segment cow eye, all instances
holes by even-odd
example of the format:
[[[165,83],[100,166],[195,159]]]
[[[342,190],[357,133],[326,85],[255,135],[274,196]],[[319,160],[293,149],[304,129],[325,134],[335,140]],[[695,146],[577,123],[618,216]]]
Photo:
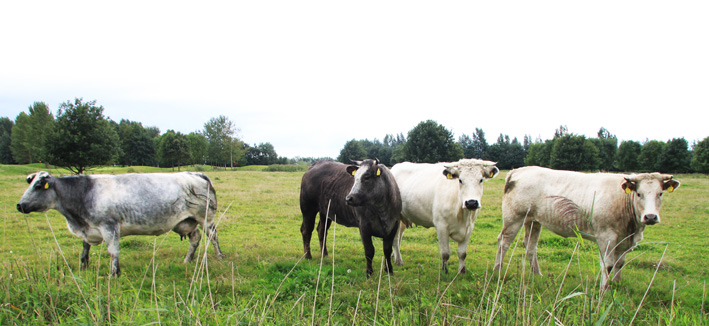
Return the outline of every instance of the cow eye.
[[[484,181],[484,179],[481,178],[480,181],[481,185]]]
[[[459,183],[462,184],[463,184],[462,178],[461,180],[459,177]]]

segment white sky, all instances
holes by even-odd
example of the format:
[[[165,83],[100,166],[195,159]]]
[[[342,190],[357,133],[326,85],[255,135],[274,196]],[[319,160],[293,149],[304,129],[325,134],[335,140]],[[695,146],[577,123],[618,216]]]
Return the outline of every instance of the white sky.
[[[560,125],[567,125],[571,132],[594,137],[602,126],[623,140],[686,138],[691,143],[709,136],[709,1],[289,1],[3,1],[0,5],[0,115],[13,119],[36,101],[44,101],[55,114],[61,103],[79,96],[105,107],[104,114],[117,122],[127,118],[164,131],[171,129],[187,133],[203,129],[204,122],[221,114],[229,117],[240,129],[241,138],[249,144],[271,142],[280,156],[337,156],[347,139],[381,139],[387,134],[406,133],[422,120],[433,119],[455,133],[456,138],[482,127],[490,144],[502,133],[521,139],[526,134],[548,140]]]

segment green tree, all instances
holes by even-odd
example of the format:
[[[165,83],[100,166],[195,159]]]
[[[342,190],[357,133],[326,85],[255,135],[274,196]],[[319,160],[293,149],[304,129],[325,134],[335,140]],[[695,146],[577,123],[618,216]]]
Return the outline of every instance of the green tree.
[[[684,173],[689,172],[692,157],[688,147],[688,142],[683,138],[674,138],[667,143],[658,159],[658,168],[659,172],[672,173]]]
[[[246,164],[251,165],[266,165],[277,164],[279,158],[277,154],[273,145],[267,142],[256,145],[255,143],[253,147],[249,146],[245,152]]]
[[[14,124],[13,120],[3,116],[0,120],[0,164],[14,164],[16,163],[12,155],[11,144],[12,140],[11,135]]]
[[[188,164],[191,158],[189,150],[189,142],[184,134],[173,130],[169,130],[159,138],[158,155],[160,159],[161,166],[178,167],[178,172],[181,166]]]
[[[597,170],[600,164],[599,151],[593,143],[582,135],[575,135],[567,133],[561,135],[554,140],[550,155],[550,167],[554,169],[565,170],[584,171]]]
[[[431,163],[457,161],[463,157],[463,151],[460,145],[455,141],[452,133],[443,126],[432,120],[428,120],[420,123],[408,133],[407,141],[403,149],[404,156],[406,160],[416,163]]]
[[[618,141],[616,136],[609,133],[609,131],[602,127],[597,134],[598,138],[591,139],[594,145],[598,148],[599,152],[600,165],[600,169],[607,171],[613,170],[615,163],[617,153]]]
[[[497,167],[501,169],[511,169],[524,166],[524,160],[526,153],[523,147],[515,137],[511,142],[509,136],[507,135],[500,134],[496,143],[492,145],[490,145],[487,151],[487,159],[497,162]]]
[[[553,140],[547,140],[544,142],[539,141],[531,144],[524,160],[525,166],[535,166],[550,167],[550,158],[551,150],[553,146]]]
[[[208,139],[208,160],[213,164],[221,166],[230,166],[233,168],[235,163],[244,157],[244,147],[242,142],[236,137],[237,129],[234,123],[225,116],[221,115],[215,118],[211,118],[204,126],[203,135]]]
[[[486,140],[484,131],[479,128],[475,128],[475,132],[473,133],[471,137],[465,134],[459,137],[459,142],[463,150],[465,158],[489,159],[488,154],[489,146]]]
[[[20,112],[16,118],[11,134],[11,151],[15,161],[20,164],[27,164],[32,162],[33,156],[30,147],[28,143],[29,135],[31,132],[31,125],[29,115],[24,112]]]
[[[155,142],[151,134],[144,128],[140,122],[135,122],[127,120],[122,120],[117,126],[117,131],[119,136],[121,147],[121,152],[118,160],[119,164],[126,165],[133,165],[150,166],[155,165],[157,152],[155,146]]]
[[[709,136],[701,141],[695,144],[694,149],[694,154],[691,163],[691,168],[696,172],[708,174],[709,172]]]
[[[350,164],[352,160],[363,160],[368,158],[367,153],[362,144],[357,140],[353,139],[347,142],[346,142],[337,159],[337,161],[347,164]]]
[[[630,172],[631,171],[636,171],[640,168],[639,162],[639,158],[642,146],[639,142],[633,141],[623,141],[620,145],[618,149],[616,166],[618,170]]]
[[[396,135],[387,134],[383,140],[383,145],[391,151],[391,155],[389,161],[389,163],[385,163],[385,165],[392,166],[397,163],[405,161],[403,150],[404,146],[406,143],[406,139],[402,132]]]
[[[19,114],[15,122],[15,126],[11,136],[11,148],[15,161],[22,164],[46,161],[45,143],[48,136],[53,131],[54,118],[47,105],[42,102],[36,102],[28,109],[29,115],[23,112]]]
[[[639,170],[648,172],[661,171],[658,164],[659,158],[665,147],[665,143],[657,140],[653,140],[651,141],[647,141],[642,147],[640,154],[638,158]]]
[[[206,164],[208,156],[207,147],[208,149],[208,141],[206,137],[202,134],[197,132],[190,132],[186,137],[188,141],[190,150],[190,164]]]
[[[119,149],[119,141],[117,133],[108,120],[103,117],[103,106],[96,106],[96,101],[83,102],[83,99],[76,98],[73,103],[69,101],[62,103],[58,111],[54,130],[47,139],[47,149],[48,161],[55,165],[66,168],[76,174],[80,174],[95,166],[107,164],[115,159],[114,155]]]

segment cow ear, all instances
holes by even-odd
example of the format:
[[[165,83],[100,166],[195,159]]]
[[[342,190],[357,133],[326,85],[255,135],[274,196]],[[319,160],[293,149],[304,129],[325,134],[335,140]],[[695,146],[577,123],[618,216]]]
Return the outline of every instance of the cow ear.
[[[348,174],[354,176],[359,167],[351,165],[349,166],[347,166],[346,170]]]
[[[492,166],[487,172],[485,176],[483,177],[490,179],[494,178],[495,177],[499,174],[500,171],[499,170],[496,166]]]
[[[34,173],[29,175],[28,175],[26,179],[27,183],[30,184],[37,174],[38,173]]]
[[[671,193],[672,192],[678,188],[679,188],[680,184],[680,182],[676,180],[670,180],[663,183],[663,190],[665,190]]]
[[[630,181],[628,178],[625,178],[625,180],[622,184],[621,186],[624,190],[626,194],[630,194],[634,191],[636,190],[636,186],[635,182]]]
[[[453,179],[458,177],[452,173],[454,172],[449,171],[451,170],[447,168],[446,168],[445,170],[444,168],[443,175],[448,179]]]

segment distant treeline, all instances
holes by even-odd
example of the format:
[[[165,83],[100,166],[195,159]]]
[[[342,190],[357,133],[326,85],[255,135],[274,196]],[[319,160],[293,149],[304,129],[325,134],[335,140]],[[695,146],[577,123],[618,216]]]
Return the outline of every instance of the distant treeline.
[[[267,142],[253,145],[246,144],[237,137],[238,130],[230,119],[224,116],[212,118],[204,124],[204,129],[186,134],[172,130],[161,133],[157,127],[145,127],[140,122],[125,120],[116,122],[103,116],[103,106],[96,106],[96,101],[85,102],[81,98],[61,104],[55,117],[44,102],[35,102],[26,112],[22,112],[13,120],[7,117],[0,117],[0,164],[24,164],[41,162],[66,167],[78,174],[91,166],[108,165],[131,165],[173,167],[196,164],[229,167],[248,165],[294,164],[300,163],[309,164],[318,158],[299,158],[290,159],[277,155],[273,145]]]
[[[7,117],[0,117],[0,164],[24,164],[41,162],[66,167],[78,174],[93,166],[114,164],[171,167],[196,164],[229,167],[249,165],[307,165],[323,158],[301,157],[290,158],[279,156],[273,145],[268,142],[250,145],[240,140],[234,122],[224,116],[212,118],[204,124],[203,130],[183,134],[170,129],[163,133],[156,127],[145,127],[139,122],[124,120],[116,122],[103,116],[103,106],[96,106],[96,101],[85,102],[79,98],[61,104],[55,117],[44,102],[36,102],[13,120]],[[497,162],[499,169],[510,169],[527,165],[537,165],[558,169],[588,171],[655,171],[671,173],[699,172],[709,174],[709,137],[690,146],[683,137],[666,141],[649,140],[644,142],[626,141],[618,144],[617,137],[601,127],[595,139],[571,133],[566,126],[559,126],[552,140],[533,139],[526,135],[522,141],[500,134],[495,143],[489,144],[482,129],[478,128],[470,135],[464,134],[456,140],[451,131],[434,121],[426,120],[414,127],[406,134],[386,135],[383,140],[350,140],[345,143],[337,159],[344,163],[367,158],[377,158],[388,166],[405,161],[430,163],[453,161],[463,158],[478,158]]]
[[[470,135],[461,135],[456,142],[451,132],[434,121],[430,120],[420,123],[409,132],[407,137],[402,134],[386,136],[382,142],[377,139],[351,140],[346,143],[337,159],[344,163],[365,158],[377,158],[383,163],[390,166],[403,161],[431,163],[453,161],[463,158],[478,158],[497,162],[497,166],[502,169],[511,169],[524,166],[535,165],[557,169],[581,171],[602,171],[686,173],[690,172],[709,173],[709,137],[690,146],[684,138],[677,138],[666,141],[648,140],[643,142],[631,141],[624,141],[619,144],[617,137],[601,126],[595,139],[571,133],[566,126],[559,126],[552,140],[532,140],[531,136],[525,136],[522,142],[501,133],[494,144],[489,144],[482,129],[478,128]]]

